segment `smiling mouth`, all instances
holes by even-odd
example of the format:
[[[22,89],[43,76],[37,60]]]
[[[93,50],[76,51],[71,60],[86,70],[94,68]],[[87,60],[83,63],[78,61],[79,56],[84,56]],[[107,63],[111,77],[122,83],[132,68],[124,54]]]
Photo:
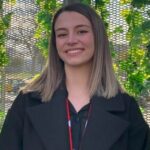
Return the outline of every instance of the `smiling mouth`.
[[[76,54],[80,53],[85,49],[81,48],[75,48],[77,49],[72,49],[66,50],[66,53],[69,54]]]

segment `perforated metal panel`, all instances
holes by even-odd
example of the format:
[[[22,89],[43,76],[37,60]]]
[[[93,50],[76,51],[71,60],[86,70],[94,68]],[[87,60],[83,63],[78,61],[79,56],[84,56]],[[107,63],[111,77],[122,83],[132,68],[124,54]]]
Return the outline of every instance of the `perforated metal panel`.
[[[8,66],[4,68],[5,74],[5,112],[9,108],[18,93],[20,87],[25,85],[26,82],[37,73],[39,73],[41,70],[43,66],[44,62],[44,58],[43,58],[38,50],[35,45],[36,40],[33,37],[36,26],[34,18],[35,14],[38,12],[38,8],[33,0],[16,0],[16,4],[12,5],[11,3],[4,2],[4,6],[5,14],[10,13],[8,12],[13,12],[13,14],[11,20],[11,24],[7,34],[6,46],[8,55],[10,60]]]

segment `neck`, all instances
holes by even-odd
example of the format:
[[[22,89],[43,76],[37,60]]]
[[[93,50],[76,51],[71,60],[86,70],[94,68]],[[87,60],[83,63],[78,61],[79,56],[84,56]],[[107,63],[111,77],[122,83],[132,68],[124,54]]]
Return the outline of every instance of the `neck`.
[[[74,106],[78,112],[82,107],[88,103],[89,103],[90,98],[89,89],[89,77],[91,68],[89,66],[75,67],[65,66],[66,80],[66,85],[68,92],[68,98]]]
[[[70,66],[72,67],[68,66],[65,66],[66,82],[67,87],[78,88],[79,88],[79,90],[83,88],[83,89],[87,89],[89,87],[88,83],[89,85],[89,80],[90,70],[91,70],[89,66],[74,67]]]

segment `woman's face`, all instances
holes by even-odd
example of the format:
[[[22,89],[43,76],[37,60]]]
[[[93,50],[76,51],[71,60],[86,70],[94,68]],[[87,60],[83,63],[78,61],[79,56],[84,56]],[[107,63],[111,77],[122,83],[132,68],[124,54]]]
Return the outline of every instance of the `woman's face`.
[[[94,37],[92,27],[90,22],[86,17],[79,13],[75,12],[71,11],[73,12],[64,12],[61,14],[60,14],[55,23],[54,30],[55,30],[56,38],[56,46],[58,53],[59,56],[63,61],[65,65],[74,66],[84,65],[87,64],[91,63],[92,58],[94,53]]]

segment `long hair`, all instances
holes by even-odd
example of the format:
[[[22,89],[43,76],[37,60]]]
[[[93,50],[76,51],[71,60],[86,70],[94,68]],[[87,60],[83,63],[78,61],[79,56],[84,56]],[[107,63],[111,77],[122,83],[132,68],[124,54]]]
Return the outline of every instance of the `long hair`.
[[[92,67],[91,73],[89,81],[89,86],[90,96],[96,95],[101,96],[108,98],[114,97],[120,90],[121,92],[121,88],[115,76],[112,64],[112,60],[109,48],[109,43],[108,39],[102,19],[100,17],[91,7],[84,4],[79,3],[75,3],[75,4],[68,5],[61,8],[55,14],[52,22],[51,37],[49,41],[49,52],[48,61],[43,72],[41,74],[37,79],[33,81],[24,88],[23,92],[26,93],[32,91],[36,91],[40,93],[43,102],[49,101],[53,95],[55,91],[65,79],[64,62],[59,58],[56,47],[56,42],[55,31],[54,29],[56,21],[59,15],[64,12],[77,12],[81,14],[87,18],[90,22],[91,23],[94,36],[95,51],[94,52]]]

